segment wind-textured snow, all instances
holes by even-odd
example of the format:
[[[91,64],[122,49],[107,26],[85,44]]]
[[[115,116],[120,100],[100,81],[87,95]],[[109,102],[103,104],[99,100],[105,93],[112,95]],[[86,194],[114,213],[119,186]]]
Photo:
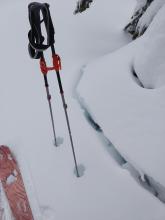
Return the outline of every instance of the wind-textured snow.
[[[28,43],[27,34],[29,29],[27,7],[29,1],[16,0],[3,2],[0,13],[0,22],[3,32],[1,36],[1,65],[0,98],[1,102],[0,115],[1,130],[0,135],[1,144],[5,144],[11,147],[20,165],[33,213],[44,219],[73,220],[120,220],[124,219],[131,220],[163,220],[165,216],[164,204],[135,182],[131,175],[117,164],[109,154],[93,129],[85,119],[82,111],[77,100],[72,97],[74,88],[79,78],[79,71],[82,65],[108,53],[112,52],[131,42],[129,38],[122,30],[132,13],[136,2],[129,0],[109,0],[95,1],[92,8],[82,15],[74,16],[73,12],[76,5],[76,0],[49,0],[52,16],[56,31],[56,50],[61,56],[63,69],[61,73],[68,109],[78,163],[83,170],[84,174],[81,178],[76,178],[70,144],[55,73],[52,72],[48,74],[57,135],[64,138],[64,142],[61,146],[56,148],[53,143],[53,136],[43,80],[38,61],[29,59],[27,48]],[[118,59],[113,58],[111,62],[105,56],[101,60],[107,59],[107,63],[99,61],[94,68],[94,72],[88,72],[91,81],[86,81],[81,88],[89,98],[92,105],[92,113],[96,111],[106,116],[107,124],[112,126],[110,132],[108,127],[106,133],[122,134],[128,140],[128,136],[121,127],[116,128],[113,122],[121,120],[118,114],[113,115],[109,108],[108,120],[104,105],[95,105],[94,101],[102,101],[111,103],[114,108],[114,102],[118,102],[120,97],[126,91],[117,89],[119,85],[127,82],[130,68],[122,64],[129,58],[123,50],[116,55]],[[115,65],[126,74],[128,69],[128,75],[120,74],[121,80],[116,84],[117,80],[115,74],[111,75],[112,71],[118,75]],[[142,90],[129,77],[131,95],[131,89]],[[109,74],[104,80],[112,83],[106,87],[100,84],[105,76],[105,72]],[[113,85],[113,96],[108,90]],[[46,53],[47,61],[50,54]],[[101,126],[103,121],[98,120]],[[126,142],[122,147],[127,147]],[[43,207],[39,209],[38,204]],[[117,62],[112,65],[112,61]],[[107,93],[103,94],[107,88]]]

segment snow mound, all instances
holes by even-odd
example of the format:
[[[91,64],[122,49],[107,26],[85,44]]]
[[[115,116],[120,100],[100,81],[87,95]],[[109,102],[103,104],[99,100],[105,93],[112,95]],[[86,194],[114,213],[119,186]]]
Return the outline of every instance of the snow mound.
[[[120,50],[116,52],[98,59],[86,67],[83,75],[77,89],[79,95],[83,101],[82,105],[85,105],[86,110],[91,114],[95,121],[101,128],[105,136],[109,139],[124,158],[138,170],[150,177],[151,177],[162,186],[162,191],[164,191],[165,183],[165,178],[163,169],[161,168],[165,166],[164,156],[165,150],[164,146],[165,140],[164,134],[165,130],[164,117],[164,112],[165,106],[164,102],[165,86],[158,90],[151,90],[143,89],[136,84],[131,76],[132,74],[132,64],[134,55],[143,42],[143,39],[139,39]]]
[[[142,42],[141,43],[135,54],[134,63],[134,69],[140,81],[145,88],[153,89],[158,88],[164,86],[165,82],[165,64],[164,60],[165,56],[165,32],[164,28],[165,18],[165,6],[163,6],[160,10],[156,17],[154,19],[151,25],[147,31],[142,38]]]

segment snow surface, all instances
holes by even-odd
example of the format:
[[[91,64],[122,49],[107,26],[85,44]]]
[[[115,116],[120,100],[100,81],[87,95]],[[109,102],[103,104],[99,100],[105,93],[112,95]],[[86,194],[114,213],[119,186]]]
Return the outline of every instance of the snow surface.
[[[165,15],[165,4],[158,12],[143,38],[143,39],[137,51],[136,52],[134,62],[134,68],[140,80],[145,88],[149,88],[151,89],[158,88],[165,85],[165,64],[164,60],[165,54],[165,33],[164,28],[165,18],[164,13]]]
[[[56,48],[62,59],[63,69],[61,73],[71,124],[78,162],[84,170],[84,175],[80,178],[76,178],[70,144],[55,74],[53,72],[49,74],[50,87],[54,112],[56,129],[59,136],[64,138],[64,143],[59,147],[54,147],[49,114],[44,85],[39,69],[38,61],[29,59],[27,48],[28,41],[27,36],[29,28],[27,10],[28,1],[16,0],[3,2],[0,9],[0,23],[2,28],[1,41],[1,70],[0,93],[1,106],[0,111],[0,120],[1,128],[0,137],[1,143],[10,146],[20,163],[25,183],[32,207],[37,207],[32,200],[42,206],[40,213],[44,212],[43,219],[72,220],[76,219],[83,220],[119,220],[123,219],[132,220],[163,220],[165,216],[165,209],[163,204],[135,182],[130,174],[119,166],[109,155],[96,133],[86,120],[83,115],[77,100],[72,97],[74,88],[79,78],[79,69],[83,64],[115,50],[129,43],[130,39],[121,30],[127,22],[135,6],[135,2],[131,0],[109,0],[95,1],[92,8],[82,15],[74,17],[75,0],[66,1],[64,0],[48,1],[51,5],[51,10],[56,28]],[[117,90],[120,84],[122,89],[129,78],[130,88],[127,84],[128,89],[137,90],[144,95],[141,89],[129,77],[121,73],[122,78],[120,82],[115,78],[119,73],[108,58],[105,66],[99,66],[100,60],[97,64],[99,69],[94,68],[95,72],[89,72],[95,74],[91,81],[85,80],[85,85],[81,87],[84,97],[92,98],[93,93],[97,99],[105,102],[105,98],[111,102],[118,102],[125,89]],[[102,77],[105,73],[106,67],[109,73],[115,72],[110,85],[114,89],[115,99],[111,100],[112,94],[99,95],[108,87],[100,86]],[[123,136],[129,142],[128,135],[125,136],[123,129],[117,129],[113,122],[122,120],[115,110],[115,115],[109,114],[109,120],[102,118],[100,122],[106,120],[106,124],[110,124],[114,134],[119,133],[118,140]],[[131,56],[126,56],[122,50],[115,56],[120,57],[116,66],[121,70],[128,69],[123,63]],[[105,115],[106,106],[96,105],[90,100],[93,110]],[[33,185],[34,190],[30,188],[29,180]],[[123,142],[122,147],[130,147]],[[90,94],[89,86],[94,90]],[[148,90],[144,93],[150,97]],[[154,93],[157,98],[161,94]],[[137,154],[136,148],[131,150]],[[94,81],[100,87],[95,87]]]
[[[156,15],[157,13],[160,9],[165,3],[165,1],[163,0],[154,0],[151,4],[147,9],[145,13],[143,15],[139,20],[137,26],[139,29],[140,34],[142,32],[144,28],[149,26],[153,20],[153,19]]]
[[[153,90],[144,89],[138,85],[132,75],[132,66],[135,65],[135,69],[143,85],[148,88],[154,88],[163,84],[164,75],[163,71],[164,67],[163,53],[164,49],[162,44],[163,34],[161,35],[164,13],[164,6],[157,16],[158,16],[144,36],[138,40],[115,52],[100,58],[87,66],[84,71],[82,78],[78,87],[78,91],[85,104],[88,111],[103,130],[105,135],[114,145],[125,159],[131,163],[137,170],[141,170],[150,177],[151,177],[164,188],[165,186],[165,179],[163,167],[165,166],[164,157],[165,150],[164,145],[165,141],[164,134],[165,130],[164,119],[164,110],[165,106],[163,101],[165,92],[165,87]],[[95,80],[93,84],[93,79]]]

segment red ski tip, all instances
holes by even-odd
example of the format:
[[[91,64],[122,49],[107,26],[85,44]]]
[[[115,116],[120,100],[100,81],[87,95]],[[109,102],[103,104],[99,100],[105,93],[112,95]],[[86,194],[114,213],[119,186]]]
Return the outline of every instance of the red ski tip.
[[[22,176],[17,163],[12,154],[10,150],[7,146],[0,146],[0,181],[2,182],[2,186],[8,200],[9,204],[10,207],[15,220],[34,220],[30,206],[25,188],[23,181]]]

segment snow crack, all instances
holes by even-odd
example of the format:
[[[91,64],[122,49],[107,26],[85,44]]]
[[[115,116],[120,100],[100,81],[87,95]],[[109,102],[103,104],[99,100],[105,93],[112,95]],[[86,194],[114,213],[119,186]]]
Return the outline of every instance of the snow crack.
[[[101,141],[109,154],[116,162],[123,169],[124,169],[128,170],[131,175],[137,183],[152,194],[162,202],[165,203],[165,186],[162,185],[155,180],[144,172],[136,167],[126,159],[123,156],[116,148],[112,143],[105,135],[103,130],[93,117],[88,107],[82,97],[78,94],[77,90],[77,86],[81,80],[82,76],[83,75],[85,66],[83,66],[80,71],[80,74],[78,79],[73,90],[73,93],[74,97],[78,102],[80,106],[83,111],[85,117],[89,123],[95,130]]]

